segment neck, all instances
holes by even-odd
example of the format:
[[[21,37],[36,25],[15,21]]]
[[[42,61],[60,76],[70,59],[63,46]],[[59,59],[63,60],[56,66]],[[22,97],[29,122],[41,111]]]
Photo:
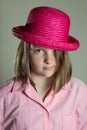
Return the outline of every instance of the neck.
[[[53,76],[49,78],[41,76],[37,76],[33,74],[32,75],[32,79],[35,84],[35,88],[37,91],[37,92],[42,99],[44,98],[47,93],[51,88],[53,83],[54,76]]]

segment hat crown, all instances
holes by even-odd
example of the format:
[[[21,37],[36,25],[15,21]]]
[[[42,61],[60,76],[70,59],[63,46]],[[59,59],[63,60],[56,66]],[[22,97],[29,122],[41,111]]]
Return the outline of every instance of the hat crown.
[[[70,23],[70,19],[68,15],[64,12],[58,9],[52,7],[44,6],[39,6],[41,7],[37,7],[31,10],[27,18],[26,24],[25,25],[13,27],[12,31],[13,35],[22,40],[27,42],[29,44],[33,43],[32,44],[43,47],[48,48],[59,50],[72,51],[78,49],[80,44],[78,40],[75,38],[69,35]]]
[[[59,10],[54,8],[48,7],[38,7],[33,9],[32,9],[29,14],[27,19],[26,26],[27,31],[28,31],[33,34],[41,36],[46,39],[50,39],[50,41],[59,42],[67,42],[68,38],[69,29],[70,25],[70,20],[69,16],[62,11]]]

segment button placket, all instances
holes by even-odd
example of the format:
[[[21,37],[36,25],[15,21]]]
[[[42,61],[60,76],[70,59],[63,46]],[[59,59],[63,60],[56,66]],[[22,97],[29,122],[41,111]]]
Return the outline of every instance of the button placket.
[[[52,119],[49,112],[45,109],[44,110],[44,130],[53,130],[53,124]]]

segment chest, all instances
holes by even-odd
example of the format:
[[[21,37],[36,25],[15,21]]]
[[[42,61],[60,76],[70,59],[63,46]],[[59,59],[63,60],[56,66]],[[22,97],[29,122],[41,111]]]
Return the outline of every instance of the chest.
[[[9,105],[8,106],[6,102],[5,109],[5,113],[3,125],[6,130],[14,130],[34,130],[38,129],[43,130],[78,130],[79,119],[78,116],[78,104],[76,100],[75,102],[73,98],[72,101],[67,96],[64,98],[62,97],[61,101],[60,98],[56,97],[55,97],[49,100],[47,98],[43,104],[42,104],[36,100],[33,99],[29,97],[23,96],[15,100],[14,98],[14,103],[13,103]]]

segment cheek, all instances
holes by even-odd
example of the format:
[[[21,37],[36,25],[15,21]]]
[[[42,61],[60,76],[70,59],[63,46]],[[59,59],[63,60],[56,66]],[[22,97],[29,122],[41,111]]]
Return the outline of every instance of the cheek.
[[[31,69],[34,69],[39,68],[42,63],[42,62],[41,58],[37,57],[31,57],[30,59],[30,63]]]

